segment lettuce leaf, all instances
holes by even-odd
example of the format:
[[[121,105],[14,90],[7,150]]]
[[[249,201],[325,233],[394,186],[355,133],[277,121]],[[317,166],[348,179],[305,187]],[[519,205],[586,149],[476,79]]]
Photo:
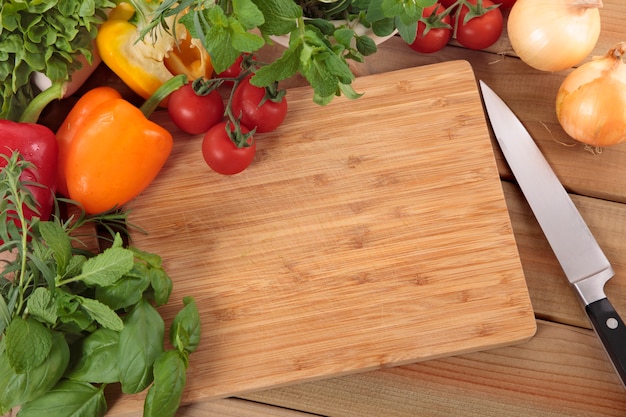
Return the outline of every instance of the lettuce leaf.
[[[3,0],[0,7],[0,118],[4,119],[17,120],[26,106],[39,91],[31,86],[30,80],[33,72],[42,72],[55,83],[69,80],[73,72],[81,67],[81,63],[76,59],[83,54],[90,63],[92,59],[92,43],[97,33],[97,26],[106,19],[105,9],[114,7],[115,3],[110,0],[53,0],[39,1]]]

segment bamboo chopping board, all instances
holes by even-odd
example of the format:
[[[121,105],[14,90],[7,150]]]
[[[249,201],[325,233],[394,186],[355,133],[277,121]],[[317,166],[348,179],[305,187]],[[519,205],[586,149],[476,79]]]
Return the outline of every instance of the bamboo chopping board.
[[[173,133],[176,143],[168,163],[153,184],[131,204],[130,222],[144,229],[148,234],[134,233],[135,246],[161,254],[175,285],[170,303],[161,313],[170,318],[181,305],[182,296],[192,295],[200,308],[203,338],[199,350],[191,356],[185,401],[215,398],[286,384],[430,359],[516,343],[529,339],[535,333],[535,322],[472,69],[464,60],[357,78],[353,86],[366,95],[355,101],[339,98],[323,108],[313,103],[310,87],[288,90],[289,114],[276,132],[257,135],[257,157],[245,172],[231,177],[214,174],[204,163],[200,150],[201,136],[191,137],[175,129],[163,111],[153,118]],[[141,407],[135,396],[121,399],[110,411]]]

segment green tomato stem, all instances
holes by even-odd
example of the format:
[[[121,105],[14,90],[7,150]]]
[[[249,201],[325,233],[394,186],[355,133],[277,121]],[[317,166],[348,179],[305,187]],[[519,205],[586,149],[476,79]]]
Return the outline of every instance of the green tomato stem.
[[[161,102],[173,92],[184,86],[187,82],[187,77],[184,73],[171,78],[160,86],[144,103],[140,108],[145,117],[148,119],[157,108]]]

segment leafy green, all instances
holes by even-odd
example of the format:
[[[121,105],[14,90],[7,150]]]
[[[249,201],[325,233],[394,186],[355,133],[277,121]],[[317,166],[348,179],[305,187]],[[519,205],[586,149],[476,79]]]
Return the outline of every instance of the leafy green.
[[[176,335],[176,355],[164,353],[164,322],[153,304],[160,305],[168,302],[173,286],[172,281],[163,268],[161,257],[124,244],[118,231],[125,222],[125,215],[115,212],[89,217],[83,212],[62,222],[57,211],[50,221],[26,220],[23,209],[33,198],[20,180],[23,170],[30,167],[16,152],[9,157],[2,156],[8,164],[0,171],[0,252],[11,252],[0,271],[0,416],[21,405],[19,416],[102,416],[108,408],[102,391],[107,384],[120,383],[124,392],[139,392],[152,385],[151,392],[146,398],[145,409],[156,416],[161,407],[171,416],[178,406],[185,385],[189,354],[197,348],[200,338],[200,318],[193,298],[185,298],[183,307],[174,319],[172,334]],[[79,248],[83,246],[73,233],[88,224],[110,225],[109,248],[101,252],[92,252]],[[169,392],[167,387],[171,382],[175,389]]]
[[[98,388],[86,382],[68,380],[64,380],[44,395],[24,405],[18,413],[19,417],[39,417],[44,415],[48,417],[101,417],[105,415],[107,410],[106,400],[104,394],[104,385]]]
[[[62,82],[68,80],[73,72],[82,66],[77,58],[82,55],[90,62],[92,58],[92,42],[97,33],[97,25],[106,19],[105,10],[116,5],[112,0],[55,0],[39,1],[3,0],[0,6],[0,119],[18,120],[26,106],[38,92],[30,83],[32,72],[42,72],[54,82]]]
[[[253,53],[270,41],[272,36],[289,35],[289,45],[281,57],[264,67],[260,68],[250,82],[255,85],[265,87],[290,77],[298,73],[304,76],[314,90],[314,102],[324,105],[330,102],[334,96],[343,94],[352,99],[361,96],[350,87],[354,77],[347,62],[351,60],[361,62],[368,56],[376,52],[376,45],[370,37],[355,33],[353,26],[357,21],[370,28],[378,36],[390,35],[397,29],[402,38],[410,44],[415,38],[418,21],[421,17],[423,8],[434,4],[436,0],[345,0],[334,2],[320,2],[285,0],[183,0],[179,2],[165,0],[154,12],[151,23],[145,26],[142,36],[172,16],[179,16],[179,20],[194,38],[199,39],[210,54],[215,71],[219,73],[230,67],[242,53]],[[303,10],[316,13],[315,18],[305,20]],[[336,26],[330,19],[345,19],[348,23]],[[139,7],[145,6],[146,0],[130,0]]]

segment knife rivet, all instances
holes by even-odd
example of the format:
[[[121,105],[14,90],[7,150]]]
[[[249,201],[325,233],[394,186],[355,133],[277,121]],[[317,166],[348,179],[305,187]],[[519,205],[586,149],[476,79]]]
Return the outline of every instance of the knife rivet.
[[[617,328],[619,323],[618,320],[612,317],[608,319],[607,319],[606,323],[607,327],[613,330]]]

